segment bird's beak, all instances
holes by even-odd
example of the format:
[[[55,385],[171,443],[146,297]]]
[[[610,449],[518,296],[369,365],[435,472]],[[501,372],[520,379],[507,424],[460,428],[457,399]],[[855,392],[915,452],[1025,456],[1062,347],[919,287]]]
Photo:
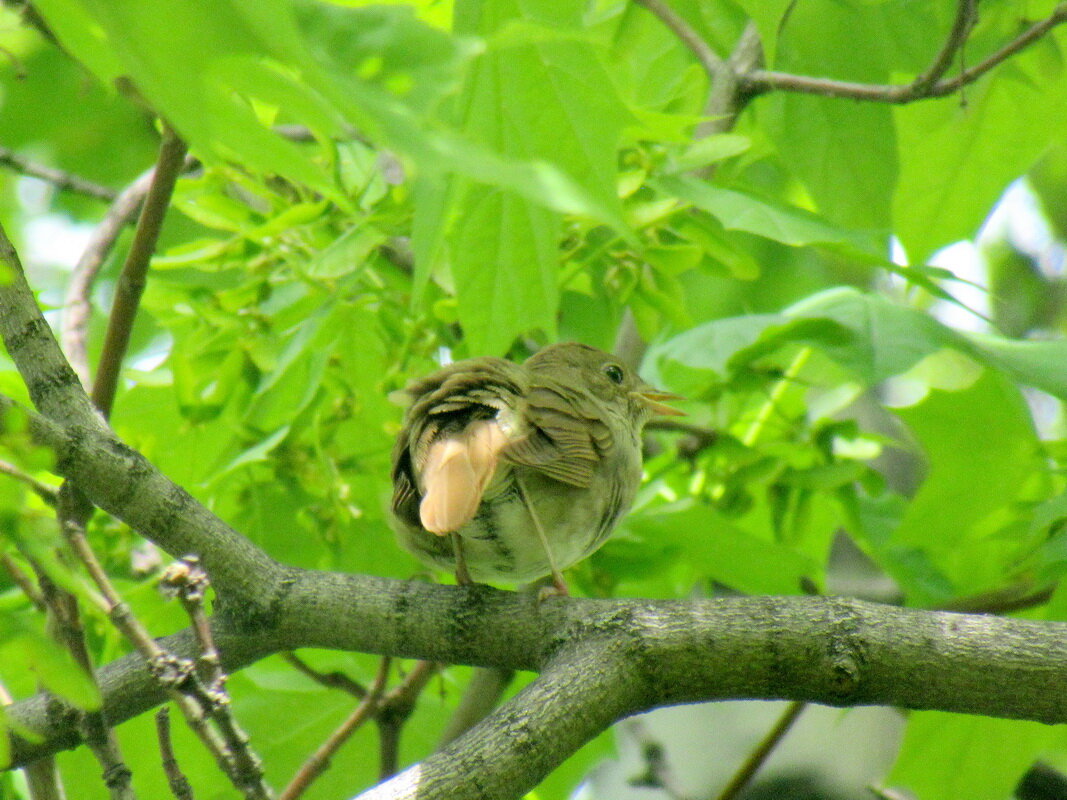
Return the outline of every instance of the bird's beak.
[[[687,399],[679,395],[649,387],[634,393],[645,402],[646,406],[656,414],[670,416],[685,416],[686,412],[665,404],[663,401],[682,401]]]

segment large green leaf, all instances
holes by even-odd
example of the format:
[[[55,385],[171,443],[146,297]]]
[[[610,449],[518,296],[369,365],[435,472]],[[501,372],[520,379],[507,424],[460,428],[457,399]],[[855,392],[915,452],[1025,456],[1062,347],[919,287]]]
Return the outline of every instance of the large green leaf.
[[[1024,497],[1032,480],[1040,479],[1046,469],[1029,411],[1019,391],[1005,377],[987,371],[971,387],[955,392],[932,391],[922,403],[896,411],[917,440],[926,458],[926,474],[920,489],[910,503],[892,541],[924,549],[964,591],[975,591],[996,581],[1026,542],[995,537],[1009,517],[997,517],[1011,511],[1012,505]]]
[[[776,92],[758,104],[754,110],[788,165],[809,191],[819,209],[827,218],[850,227],[887,230],[897,167],[895,138],[890,107],[877,103],[857,104],[846,100],[791,92]],[[886,27],[882,11],[875,6],[815,0],[792,5],[779,40],[778,67],[784,71],[866,83],[885,83],[894,64],[888,64]],[[925,30],[916,22],[917,36]],[[856,58],[856,52],[864,52],[865,58]]]
[[[677,196],[712,214],[729,230],[744,231],[792,246],[820,245],[839,248],[850,253],[878,260],[885,260],[885,248],[873,237],[843,228],[809,211],[739,189],[721,187],[692,177],[672,176],[657,179],[653,185],[663,191]]]
[[[779,314],[754,315],[716,320],[694,327],[653,350],[658,373],[681,391],[700,391],[789,342],[801,342],[817,348],[869,386],[905,372],[925,358],[945,348],[956,350],[1023,383],[1067,400],[1067,343],[1056,341],[1018,341],[992,335],[964,334],[944,325],[926,313],[894,302],[884,296],[841,287],[820,292]]]
[[[961,797],[970,800],[1001,800],[1013,796],[1013,790],[1025,771],[1045,749],[1059,742],[1059,737],[1052,728],[1035,723],[925,711],[910,714],[898,760],[887,780],[887,784],[904,788],[924,800],[954,800]]]
[[[894,226],[913,263],[921,263],[940,247],[973,236],[1006,186],[1027,170],[1049,145],[1048,131],[1061,130],[1067,123],[1067,83],[1054,42],[1044,40],[965,89],[965,103],[957,96],[898,107],[895,116],[899,136],[900,182],[894,201]]]
[[[597,216],[622,219],[616,188],[616,153],[623,126],[632,120],[620,99],[594,45],[581,37],[578,6],[470,0],[456,4],[456,27],[458,32],[485,36],[490,48],[474,62],[465,85],[454,101],[454,115],[461,130],[473,141],[509,156],[557,165],[566,175],[574,176],[601,212]],[[470,180],[451,178],[451,184],[423,190],[424,203],[416,206],[416,252],[424,278],[430,269],[448,269],[459,303],[460,317],[471,353],[503,353],[518,334],[537,327],[552,335],[558,298],[556,281],[559,221],[525,197],[505,196]]]

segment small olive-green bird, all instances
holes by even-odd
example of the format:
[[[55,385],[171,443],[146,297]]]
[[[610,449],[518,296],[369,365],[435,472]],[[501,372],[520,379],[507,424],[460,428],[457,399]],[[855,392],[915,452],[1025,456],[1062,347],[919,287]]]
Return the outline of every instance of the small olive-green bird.
[[[682,415],[661,401],[682,398],[652,388],[612,355],[583,344],[565,343],[546,347],[520,365],[498,358],[475,358],[454,363],[410,384],[405,391],[411,400],[393,454],[393,519],[400,543],[428,566],[455,570],[457,582],[490,581],[527,582],[550,574],[559,593],[567,593],[561,571],[599,549],[633,501],[641,478],[641,429],[654,414]]]

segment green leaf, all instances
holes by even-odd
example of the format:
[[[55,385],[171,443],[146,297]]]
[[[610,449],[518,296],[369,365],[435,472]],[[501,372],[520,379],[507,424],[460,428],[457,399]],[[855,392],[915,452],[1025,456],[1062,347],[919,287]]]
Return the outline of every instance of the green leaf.
[[[386,234],[372,225],[363,225],[350,228],[328,247],[312,257],[304,268],[307,275],[318,278],[337,278],[362,268],[370,254],[388,239]]]
[[[757,108],[762,126],[775,143],[786,164],[808,189],[822,216],[848,227],[888,231],[897,169],[896,141],[891,108],[885,103],[854,103],[841,99],[787,91],[771,93]],[[811,74],[864,83],[886,83],[890,73],[885,61],[887,32],[881,9],[823,0],[792,4],[778,53],[778,69],[798,74]]]
[[[558,298],[555,255],[560,221],[531,201],[553,196],[550,207],[561,210],[593,212],[598,219],[611,219],[616,228],[624,230],[616,185],[616,153],[624,125],[632,122],[593,46],[581,37],[577,8],[527,6],[515,1],[486,3],[465,0],[456,6],[456,28],[460,33],[488,36],[491,47],[474,62],[460,94],[453,101],[454,117],[466,136],[509,157],[520,158],[553,169],[555,187],[517,197],[455,178],[430,192],[431,202],[417,209],[415,250],[425,276],[428,269],[450,269],[470,352],[501,354],[519,334],[538,327],[552,335]],[[504,186],[498,175],[475,176],[496,186]],[[567,186],[572,176],[580,178],[577,192]],[[440,243],[447,238],[452,244],[447,249]],[[516,192],[518,181],[506,186]]]
[[[503,354],[520,333],[538,328],[554,339],[555,313],[558,300],[557,278],[559,220],[555,215],[512,195],[496,191],[483,192],[467,207],[464,221],[452,243],[452,273],[464,332],[472,354]]]
[[[95,710],[101,707],[102,699],[96,685],[74,661],[69,652],[49,637],[27,628],[12,632],[0,648],[5,662],[22,665],[32,671],[35,677],[47,689],[83,710]]]
[[[918,797],[934,800],[938,798],[967,798],[971,800],[1002,800],[1013,795],[1013,790],[1025,771],[1049,747],[1060,742],[1053,728],[1036,723],[951,714],[933,711],[910,713],[898,759],[886,781],[888,785],[904,788]]]
[[[1013,376],[1019,382],[1040,389],[1061,399],[1067,400],[1067,341],[1060,340],[1052,341],[1022,341],[984,334],[966,333],[963,335],[976,346],[986,362]]]
[[[740,154],[748,150],[751,146],[750,138],[741,134],[726,133],[711,135],[698,140],[673,159],[669,172],[674,173],[686,172],[699,169]]]
[[[651,184],[660,191],[682,198],[716,217],[726,229],[744,231],[792,246],[821,245],[835,247],[881,261],[885,260],[885,249],[873,238],[841,228],[811,212],[736,189],[723,188],[689,176],[673,176],[655,179]]]
[[[693,500],[683,500],[665,507],[635,513],[626,518],[623,529],[630,535],[639,537],[650,545],[673,550],[678,563],[684,565],[690,577],[681,584],[690,585],[697,580],[711,578],[739,591],[754,594],[788,594],[798,592],[802,578],[811,578],[820,572],[817,563],[791,547],[757,536],[736,524],[709,506]]]
[[[1062,130],[1067,123],[1067,97],[1058,57],[1045,61],[1041,53],[1057,46],[1047,38],[965,89],[966,104],[955,96],[897,107],[895,117],[899,134],[900,181],[894,200],[894,226],[913,263],[921,263],[941,247],[974,234],[1008,184],[1028,169],[1048,146],[1050,130]]]
[[[1012,516],[1013,505],[1026,495],[1028,484],[1046,470],[1029,410],[1018,389],[1000,375],[988,371],[967,389],[952,392],[932,391],[921,404],[896,411],[920,445],[928,463],[924,481],[908,507],[892,539],[895,543],[922,548],[955,584],[959,592],[976,591],[997,580],[1028,544],[1022,539],[1000,541],[993,536]]]

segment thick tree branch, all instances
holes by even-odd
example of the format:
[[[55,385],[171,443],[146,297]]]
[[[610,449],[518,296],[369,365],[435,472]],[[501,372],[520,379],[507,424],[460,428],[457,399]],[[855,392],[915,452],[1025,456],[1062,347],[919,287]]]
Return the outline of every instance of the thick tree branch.
[[[96,505],[112,514],[177,558],[193,552],[200,556],[222,601],[217,611],[234,614],[251,624],[270,609],[281,584],[284,569],[159,472],[140,455],[121,442],[100,417],[64,357],[25,280],[17,255],[0,227],[0,334],[42,416],[33,416],[32,426],[40,441],[54,449],[57,459],[56,471],[73,482]],[[11,407],[10,401],[0,404],[0,411]]]
[[[0,166],[5,166],[21,174],[47,182],[62,190],[66,190],[107,201],[113,201],[117,195],[115,190],[64,171],[34,162],[19,155],[9,148],[0,146]]]
[[[535,717],[523,735],[525,754],[512,754],[530,772],[518,786],[532,786],[565,755],[618,717],[660,705],[705,700],[749,698],[806,700],[833,705],[880,704],[1056,722],[1067,722],[1067,624],[896,608],[841,598],[726,598],[698,601],[603,601],[570,598],[545,601],[483,587],[457,588],[352,575],[294,570],[272,626],[242,633],[226,620],[215,620],[215,636],[226,670],[232,671],[268,654],[303,646],[384,654],[450,663],[552,672],[546,689],[526,690],[440,754],[466,758],[468,738],[481,742],[487,728]],[[107,717],[117,722],[144,712],[162,700],[162,692],[139,656],[129,656],[99,670]],[[18,765],[79,741],[69,719],[43,696],[10,706],[11,717],[43,735],[43,743],[14,742]],[[541,691],[559,691],[572,698],[564,732],[554,735],[555,712],[541,706]],[[191,658],[197,652],[195,637],[185,631],[160,642],[168,651]],[[503,755],[493,771],[517,769]],[[597,683],[606,672],[613,675],[604,688]],[[452,797],[475,796],[457,788]],[[542,728],[543,713],[553,719]]]

